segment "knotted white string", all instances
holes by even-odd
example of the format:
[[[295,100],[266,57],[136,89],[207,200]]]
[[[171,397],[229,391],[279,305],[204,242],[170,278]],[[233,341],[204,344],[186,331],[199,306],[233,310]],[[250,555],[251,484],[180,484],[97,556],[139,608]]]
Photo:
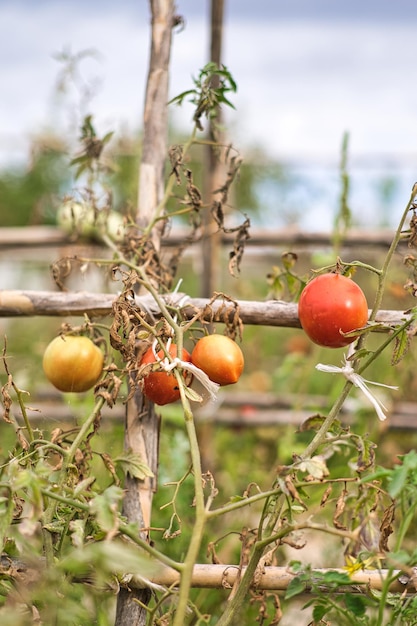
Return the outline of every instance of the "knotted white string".
[[[207,374],[191,362],[181,360],[177,356],[168,363],[166,358],[161,364],[164,370],[168,372],[172,370],[175,367],[179,367],[192,373],[199,381],[207,391],[209,393],[211,400],[215,400],[220,385],[212,381],[207,375]]]
[[[345,363],[343,367],[339,367],[331,365],[325,365],[320,363],[316,365],[316,369],[324,372],[333,373],[342,373],[348,381],[361,390],[374,407],[378,417],[382,422],[386,419],[385,411],[387,410],[383,403],[374,396],[366,384],[374,385],[390,389],[397,390],[398,386],[393,386],[364,379],[362,376],[355,372],[350,362],[345,355]]]
[[[215,400],[220,386],[209,378],[205,372],[190,362],[182,360],[176,357],[169,359],[166,356],[160,359],[157,355],[157,351],[158,341],[155,339],[153,343],[153,351],[156,359],[164,371],[168,372],[172,371],[175,367],[179,367],[193,374],[195,377],[207,391],[211,400]],[[184,306],[189,299],[188,295],[184,294],[177,303],[177,307],[180,308]],[[170,347],[172,342],[172,337],[169,337],[166,344],[167,351]],[[182,280],[180,279],[173,293],[177,293]],[[176,314],[173,319],[177,321],[178,314]],[[200,397],[201,403],[204,399]]]

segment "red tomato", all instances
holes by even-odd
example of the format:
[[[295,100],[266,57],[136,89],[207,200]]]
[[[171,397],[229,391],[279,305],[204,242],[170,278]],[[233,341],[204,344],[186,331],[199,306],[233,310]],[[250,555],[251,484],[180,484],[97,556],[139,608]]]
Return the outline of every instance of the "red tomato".
[[[321,346],[336,348],[345,346],[353,342],[357,337],[344,337],[342,333],[347,333],[366,325],[368,318],[368,307],[365,295],[359,286],[349,278],[339,274],[327,273],[318,276],[310,281],[303,290],[298,305],[298,313],[301,325],[312,341]]]
[[[159,405],[165,405],[177,401],[180,397],[180,393],[177,380],[174,374],[162,371],[151,372],[144,377],[143,382],[143,393],[148,399]],[[157,361],[152,346],[145,353],[140,361],[140,365],[154,363]],[[177,355],[177,345],[172,343],[169,349],[169,353],[174,359]],[[189,363],[191,360],[190,354],[184,349],[182,351],[182,360]],[[185,372],[185,383],[190,384],[193,377],[189,372]],[[158,359],[164,359],[165,356],[162,348],[157,354]]]
[[[193,350],[191,356],[192,363],[205,372],[212,381],[222,385],[232,384],[237,382],[244,368],[244,359],[242,351],[235,341],[224,335],[213,334],[205,336],[198,341]]]
[[[67,335],[54,338],[45,349],[43,360],[43,369],[48,380],[59,390],[65,392],[83,392],[91,388],[98,380],[102,372],[104,358],[102,352],[88,337]]]

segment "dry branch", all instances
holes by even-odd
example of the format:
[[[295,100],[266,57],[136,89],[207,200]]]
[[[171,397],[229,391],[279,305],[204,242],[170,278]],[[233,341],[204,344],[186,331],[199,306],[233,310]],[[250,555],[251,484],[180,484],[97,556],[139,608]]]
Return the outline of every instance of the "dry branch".
[[[54,316],[58,317],[79,316],[86,314],[91,318],[110,315],[116,295],[107,293],[69,292],[59,292],[20,290],[0,290],[0,317]],[[275,300],[267,301],[238,301],[240,316],[243,324],[279,327],[300,328],[296,304]],[[409,318],[409,313],[399,310],[380,310],[377,316],[376,321],[386,326],[386,331],[393,326],[398,326]],[[192,319],[197,309],[206,309],[211,301],[204,298],[188,298],[187,305],[182,308],[182,313],[185,319]],[[159,310],[151,295],[137,297],[137,304],[156,318],[160,316]],[[203,318],[209,321],[223,309],[224,304],[220,300],[212,303]],[[175,302],[171,295],[164,296],[167,302],[175,305],[184,294],[177,294]],[[231,318],[235,313],[235,309],[231,308]]]

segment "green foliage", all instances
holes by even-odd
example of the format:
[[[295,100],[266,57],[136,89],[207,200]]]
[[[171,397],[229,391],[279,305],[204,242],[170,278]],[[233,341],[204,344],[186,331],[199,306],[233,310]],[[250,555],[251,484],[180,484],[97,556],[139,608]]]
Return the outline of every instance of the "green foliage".
[[[180,105],[187,99],[196,106],[193,119],[199,129],[202,130],[201,117],[212,119],[216,117],[219,106],[224,105],[234,108],[234,106],[226,96],[230,92],[235,93],[238,88],[231,74],[225,66],[219,67],[214,62],[208,62],[200,71],[198,77],[193,79],[195,87],[180,94],[171,99],[170,103]]]
[[[34,147],[30,166],[26,169],[22,168],[16,168],[0,172],[0,226],[22,226],[31,224],[48,223],[54,223],[54,207],[58,199],[64,192],[69,182],[68,166],[64,150],[57,147],[50,147],[40,144],[38,148]]]

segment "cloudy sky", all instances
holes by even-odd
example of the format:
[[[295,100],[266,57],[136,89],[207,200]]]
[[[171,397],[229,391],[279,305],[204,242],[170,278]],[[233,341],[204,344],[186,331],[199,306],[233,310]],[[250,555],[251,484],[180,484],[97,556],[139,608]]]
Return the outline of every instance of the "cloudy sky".
[[[232,138],[241,147],[257,143],[276,158],[324,164],[338,161],[343,131],[350,131],[352,162],[405,164],[413,173],[417,160],[417,38],[417,2],[413,0],[247,0],[225,0],[226,7],[223,60],[238,83],[238,93],[232,98],[237,110],[227,116]],[[70,91],[65,99],[57,97],[55,89],[61,65],[54,57],[62,51],[94,50],[98,57],[87,59],[81,66],[84,79],[96,84],[96,94],[89,104],[102,132],[113,128],[140,128],[149,49],[149,6],[146,0],[0,0],[0,166],[26,155],[30,135],[51,126],[66,129],[71,125],[70,104],[79,102],[78,91]],[[209,0],[177,0],[177,12],[185,18],[185,28],[174,36],[171,72],[171,96],[191,87],[191,78],[207,62]],[[177,124],[187,125],[192,112],[187,109],[171,113]]]

